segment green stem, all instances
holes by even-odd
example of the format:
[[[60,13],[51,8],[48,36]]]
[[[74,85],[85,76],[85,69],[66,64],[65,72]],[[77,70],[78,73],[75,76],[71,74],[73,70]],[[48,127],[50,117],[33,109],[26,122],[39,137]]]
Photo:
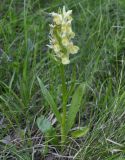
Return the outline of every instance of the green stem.
[[[60,67],[60,71],[62,82],[62,93],[63,97],[62,110],[62,118],[61,133],[61,143],[64,144],[65,142],[66,137],[65,133],[66,135],[65,131],[66,119],[66,98],[67,90],[66,85],[65,72],[64,67],[62,64]]]

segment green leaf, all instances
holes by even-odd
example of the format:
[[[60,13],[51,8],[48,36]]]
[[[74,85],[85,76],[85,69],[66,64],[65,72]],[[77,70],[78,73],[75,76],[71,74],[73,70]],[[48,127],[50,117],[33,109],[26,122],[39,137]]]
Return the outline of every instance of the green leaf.
[[[68,133],[72,127],[75,121],[76,115],[79,110],[82,100],[83,96],[85,92],[86,85],[87,84],[83,83],[79,85],[74,94],[72,98],[71,104],[70,108],[68,112],[66,124],[66,134],[68,134]]]
[[[88,133],[89,129],[89,127],[80,127],[80,128],[74,131],[73,130],[71,134],[73,138],[79,138],[84,136]]]
[[[55,115],[58,121],[61,123],[61,116],[59,112],[56,104],[55,103],[53,98],[49,92],[46,88],[43,83],[39,78],[40,77],[37,77],[41,90],[45,99],[48,103],[50,105],[51,109]]]
[[[58,139],[55,129],[48,120],[48,119],[43,116],[42,116],[38,118],[37,119],[37,123],[38,127],[42,133],[46,135],[47,136],[47,140],[51,142],[53,144],[57,144],[58,143]]]
[[[52,126],[50,122],[49,123],[48,119],[43,116],[42,116],[38,118],[37,121],[38,128],[40,129],[42,133],[46,134],[47,133],[51,130],[52,130]]]

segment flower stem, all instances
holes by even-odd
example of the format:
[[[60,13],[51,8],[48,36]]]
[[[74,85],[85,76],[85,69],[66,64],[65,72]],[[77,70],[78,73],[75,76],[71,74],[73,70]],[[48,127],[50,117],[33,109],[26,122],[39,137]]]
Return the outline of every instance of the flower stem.
[[[62,64],[60,67],[60,71],[62,82],[62,95],[63,99],[62,108],[62,117],[61,132],[61,140],[62,146],[65,142],[66,138],[65,128],[66,122],[66,98],[67,90],[66,85],[65,72],[64,67]]]

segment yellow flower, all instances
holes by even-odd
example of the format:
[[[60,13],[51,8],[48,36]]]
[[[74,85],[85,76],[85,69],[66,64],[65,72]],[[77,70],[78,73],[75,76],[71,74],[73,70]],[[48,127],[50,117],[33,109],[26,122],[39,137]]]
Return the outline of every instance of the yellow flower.
[[[62,15],[61,15],[57,13],[53,13],[55,12],[51,13],[51,14],[53,18],[53,22],[57,24],[58,25],[60,25],[62,22]]]
[[[58,25],[60,25],[62,22],[62,15],[58,14],[53,12],[53,13],[50,14],[53,16],[53,22],[57,24]]]
[[[69,36],[71,39],[75,37],[75,33],[72,31]]]
[[[69,57],[67,56],[63,57],[62,58],[62,64],[64,64],[65,65],[70,63]]]
[[[64,47],[65,45],[65,47],[69,45],[69,41],[67,37],[66,36],[62,38],[62,43]]]
[[[56,54],[57,53],[60,51],[60,48],[59,44],[55,44],[54,43],[53,48]]]
[[[61,31],[65,34],[70,34],[72,31],[71,24],[69,23],[64,23],[63,25],[62,23]]]
[[[68,47],[68,52],[71,54],[76,54],[78,52],[79,48],[78,46],[72,44],[74,43],[71,42]]]
[[[62,12],[63,17],[63,21],[72,21],[72,17],[70,15],[72,14],[72,10],[70,10],[66,12],[65,6],[63,6],[63,11],[62,9],[63,14]]]

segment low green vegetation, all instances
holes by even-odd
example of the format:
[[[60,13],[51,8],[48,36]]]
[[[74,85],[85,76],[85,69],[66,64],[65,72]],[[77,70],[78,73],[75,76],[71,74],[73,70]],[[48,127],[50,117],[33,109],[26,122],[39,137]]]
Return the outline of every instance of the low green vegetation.
[[[125,0],[67,0],[63,1],[55,0],[41,0],[25,0],[21,1],[15,0],[5,0],[0,3],[0,160],[16,159],[19,160],[56,160],[65,159],[88,160],[124,160],[125,158],[125,67]],[[65,65],[64,75],[61,79],[60,65],[52,59],[51,52],[46,45],[49,44],[49,26],[52,22],[52,17],[48,14],[52,12],[57,12],[59,7],[62,8],[64,5],[67,10],[72,10],[73,23],[72,28],[75,33],[75,37],[73,41],[79,48],[78,54],[70,55],[70,64]],[[62,134],[60,117],[63,118],[67,132],[65,136]],[[65,83],[69,92],[66,96],[62,90],[62,78],[65,78]],[[65,105],[66,114],[62,114],[62,104]],[[85,85],[84,94],[83,91],[83,85]],[[82,84],[82,90],[80,87]]]

